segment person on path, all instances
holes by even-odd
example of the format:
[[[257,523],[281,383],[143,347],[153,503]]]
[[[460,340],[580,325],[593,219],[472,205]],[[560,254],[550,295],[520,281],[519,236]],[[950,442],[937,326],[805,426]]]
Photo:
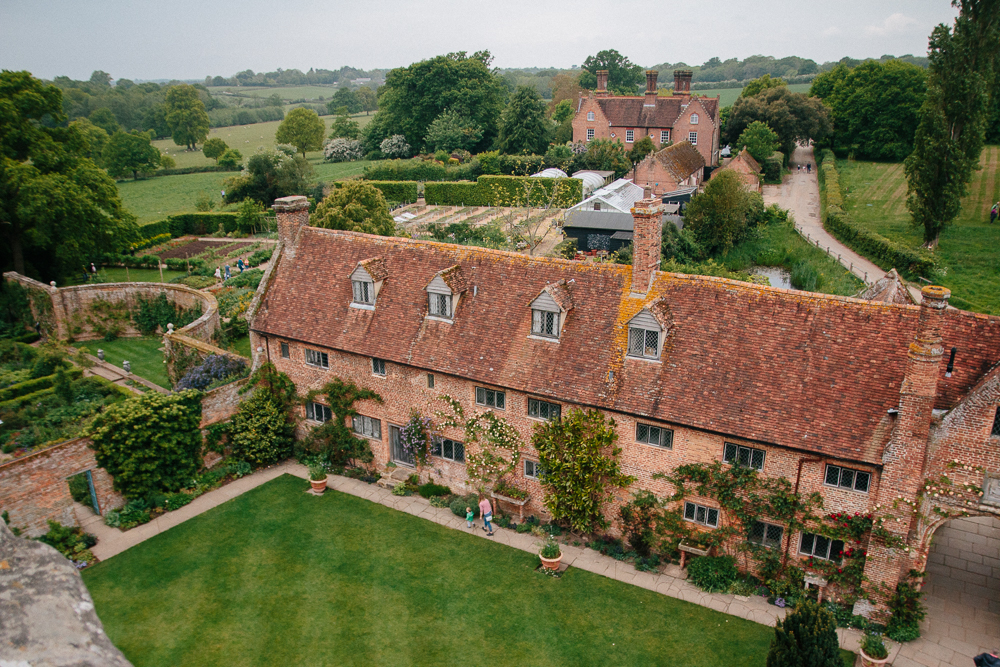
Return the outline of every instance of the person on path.
[[[244,263],[242,259],[243,258],[239,258],[237,262],[237,266],[241,274],[244,270]]]
[[[225,265],[225,270],[224,272],[225,280],[229,280],[231,277],[231,269],[229,265]]]
[[[487,532],[488,536],[493,536],[493,531],[492,524],[491,524],[493,513],[493,509],[490,500],[483,496],[479,504],[479,508],[484,520],[484,525],[483,530]]]
[[[807,173],[811,173],[811,163],[807,163]]]
[[[92,274],[96,275],[97,273],[97,269],[93,261],[90,265],[90,270]]]
[[[467,526],[470,530],[474,528],[474,513],[470,506],[466,508],[466,514]]]
[[[214,275],[216,279],[221,280],[222,278],[221,270],[218,266],[215,270]]]
[[[990,224],[994,223],[1000,213],[1000,202],[996,202],[993,206],[990,213]]]
[[[988,653],[983,653],[973,658],[974,664],[978,667],[1000,667],[1000,649],[996,649]]]

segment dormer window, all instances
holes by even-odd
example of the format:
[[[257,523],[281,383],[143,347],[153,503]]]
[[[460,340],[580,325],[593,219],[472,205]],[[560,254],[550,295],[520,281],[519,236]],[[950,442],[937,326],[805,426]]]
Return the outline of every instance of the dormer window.
[[[467,288],[467,284],[460,266],[456,265],[437,273],[427,286],[426,290],[428,294],[428,317],[449,321],[453,320],[462,294]]]
[[[695,125],[699,124],[699,118],[698,114],[694,113],[690,115],[690,124]]]
[[[665,338],[673,326],[672,316],[668,305],[663,298],[658,298],[637,314],[628,324],[628,343],[627,356],[637,358],[659,361]]]
[[[547,285],[530,304],[532,318],[531,323],[531,335],[544,338],[557,340],[560,338],[566,315],[573,306],[568,286],[565,280],[561,280],[556,283]]]
[[[367,310],[373,310],[375,305],[377,295],[387,274],[383,260],[376,258],[360,261],[350,277],[352,285],[352,296],[351,307]]]
[[[451,302],[452,296],[449,294],[443,294],[429,293],[429,313],[434,316],[448,319],[452,319],[452,313]]]

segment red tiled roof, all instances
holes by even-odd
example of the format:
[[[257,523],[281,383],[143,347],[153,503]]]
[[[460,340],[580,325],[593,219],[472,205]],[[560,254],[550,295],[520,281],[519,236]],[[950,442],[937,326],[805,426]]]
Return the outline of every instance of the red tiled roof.
[[[388,274],[383,261],[379,258],[372,258],[360,261],[358,264],[367,272],[374,282],[378,282],[384,280]]]
[[[645,106],[645,97],[612,97],[595,98],[603,113],[614,127],[653,128],[672,128],[687,103],[693,99],[680,96],[656,97],[656,107]],[[714,122],[718,111],[718,98],[697,98]]]
[[[549,294],[563,312],[568,312],[573,306],[572,297],[565,279],[562,279],[555,283],[550,284],[541,290],[531,302],[533,303],[543,292]]]
[[[305,227],[294,258],[281,258],[252,326],[255,331],[400,363],[573,403],[594,406],[744,438],[880,465],[887,409],[897,407],[908,347],[917,326],[919,308],[777,289],[715,278],[659,273],[645,299],[630,299],[631,267],[531,257],[498,251]],[[942,361],[938,407],[952,407],[1000,357],[1000,319],[951,310],[945,312],[944,346],[960,348],[952,378],[943,378],[948,355]],[[573,305],[558,345],[528,337],[532,321],[528,304],[544,287],[565,279],[573,291]],[[659,364],[625,358],[628,323],[644,306],[671,317],[673,325]],[[439,271],[459,264],[471,289],[459,303],[453,323],[425,320],[427,301],[424,288]],[[353,294],[349,277],[359,261],[380,256],[388,271],[374,312],[348,307]]]

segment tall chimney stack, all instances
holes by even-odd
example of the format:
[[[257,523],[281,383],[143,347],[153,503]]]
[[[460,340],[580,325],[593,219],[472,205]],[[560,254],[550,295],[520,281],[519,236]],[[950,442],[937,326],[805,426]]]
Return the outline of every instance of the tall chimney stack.
[[[645,95],[644,107],[655,107],[658,93],[657,88],[657,82],[658,72],[655,70],[646,70],[646,79],[647,85]]]
[[[691,82],[693,74],[692,70],[674,70],[674,95],[690,95],[691,87]]]
[[[306,196],[289,196],[276,199],[272,208],[276,211],[279,243],[284,246],[284,253],[290,257],[294,257],[300,230],[309,224],[309,205]]]
[[[595,92],[599,96],[608,96],[607,86],[609,70],[599,70],[596,72],[597,82],[597,88]]]
[[[631,211],[634,223],[633,240],[633,260],[631,292],[637,294],[644,294],[648,292],[654,276],[660,265],[662,234],[662,209],[660,200],[656,198],[646,198],[636,202]]]

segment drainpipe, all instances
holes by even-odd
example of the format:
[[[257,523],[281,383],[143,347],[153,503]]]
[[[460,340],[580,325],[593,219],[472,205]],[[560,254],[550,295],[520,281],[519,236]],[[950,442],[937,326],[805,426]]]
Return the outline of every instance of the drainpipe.
[[[803,464],[808,463],[818,463],[824,460],[821,458],[803,458],[798,461],[798,467],[795,485],[794,486],[794,493],[797,498],[799,489]],[[791,546],[791,535],[789,535],[782,562],[783,566],[788,564],[787,563]]]

